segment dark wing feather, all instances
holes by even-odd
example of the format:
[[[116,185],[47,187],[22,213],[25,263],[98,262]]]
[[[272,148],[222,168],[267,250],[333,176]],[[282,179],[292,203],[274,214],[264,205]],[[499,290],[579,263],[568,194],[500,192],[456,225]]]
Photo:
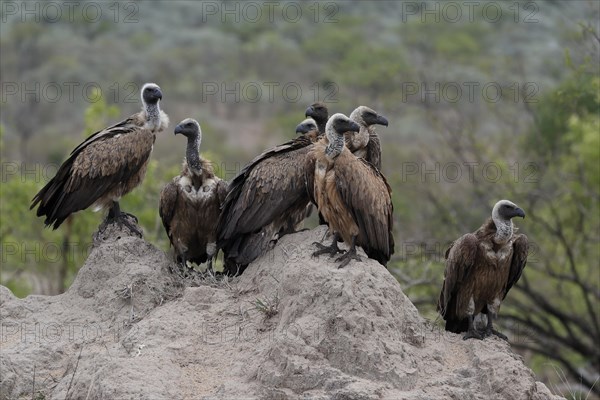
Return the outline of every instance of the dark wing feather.
[[[220,207],[221,208],[223,207],[225,200],[227,196],[229,184],[227,181],[223,180],[219,180],[217,184],[217,188],[216,192]]]
[[[31,208],[40,203],[37,213],[38,216],[46,215],[45,225],[53,225],[53,229],[57,228],[71,213],[85,209],[93,204],[103,196],[125,182],[138,173],[148,160],[154,140],[154,135],[150,134],[140,137],[134,134],[142,127],[136,125],[136,119],[132,117],[124,121],[92,135],[81,144],[74,149],[68,159],[62,164],[57,173],[33,198]]]
[[[510,271],[507,283],[506,290],[505,288],[503,299],[505,298],[508,292],[517,282],[520,278],[524,268],[526,264],[528,253],[528,239],[526,235],[522,234],[518,234],[517,237],[513,243],[513,258],[512,256]]]
[[[378,260],[382,265],[386,265],[394,251],[393,230],[393,207],[391,199],[391,189],[382,174],[370,163],[345,151],[347,155],[342,158],[338,157],[335,167],[336,178],[336,187],[342,199],[352,214],[359,228],[359,234],[357,242],[365,251],[369,257]]]
[[[456,300],[455,296],[461,285],[470,273],[475,265],[478,245],[478,239],[474,234],[469,233],[456,240],[446,252],[446,258],[444,276],[444,280],[438,303],[438,310],[445,320],[451,320],[455,318],[455,311],[453,305]]]
[[[307,203],[304,181],[304,155],[309,152],[306,147],[313,143],[307,137],[300,137],[291,141],[266,151],[250,162],[230,184],[228,193],[224,203],[218,227],[218,240],[221,242],[240,234],[257,232],[278,218],[286,211],[300,202]]]
[[[163,188],[160,194],[159,209],[159,214],[166,232],[170,240],[173,245],[173,241],[171,231],[171,223],[175,213],[179,191],[176,181],[179,178],[177,177]]]
[[[132,116],[118,123],[106,128],[96,132],[87,137],[85,141],[78,145],[70,154],[70,156],[74,156],[91,143],[103,138],[120,134],[124,134],[128,133],[135,124],[135,118]]]
[[[316,157],[314,151],[310,151],[305,158],[304,173],[305,186],[309,200],[315,205],[317,205],[315,198],[314,191],[314,178],[316,161]]]
[[[381,170],[381,146],[379,136],[374,131],[370,131],[369,136],[369,141],[366,148],[367,153],[365,157],[367,161],[368,161],[379,170]]]

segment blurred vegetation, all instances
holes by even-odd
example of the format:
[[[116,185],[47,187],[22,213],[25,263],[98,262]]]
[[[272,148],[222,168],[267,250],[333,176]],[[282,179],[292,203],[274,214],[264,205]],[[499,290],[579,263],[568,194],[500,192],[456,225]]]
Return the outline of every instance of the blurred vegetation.
[[[498,199],[509,198],[525,209],[528,219],[516,222],[533,244],[525,275],[504,303],[499,322],[536,372],[557,392],[579,399],[598,380],[598,363],[600,279],[598,266],[600,230],[599,42],[597,28],[600,7],[597,2],[482,2],[470,15],[466,5],[458,2],[463,18],[453,22],[440,2],[301,2],[299,19],[282,12],[287,2],[277,3],[271,23],[266,2],[258,21],[243,12],[243,2],[217,3],[217,14],[208,13],[204,3],[155,1],[107,3],[98,19],[92,21],[76,9],[73,20],[10,14],[0,26],[0,63],[2,90],[0,126],[2,177],[0,204],[1,282],[19,296],[60,293],[68,287],[89,251],[92,236],[104,215],[87,210],[74,215],[56,231],[43,228],[43,221],[28,209],[32,196],[51,178],[67,155],[84,137],[139,110],[140,86],[154,80],[164,91],[162,106],[171,118],[171,129],[158,137],[144,184],[122,199],[122,209],[137,216],[148,240],[167,252],[169,244],[157,214],[158,195],[163,185],[179,173],[186,141],[172,135],[172,127],[186,116],[199,119],[203,131],[202,154],[214,162],[218,175],[229,180],[259,151],[295,136],[292,128],[302,119],[307,105],[317,100],[326,101],[331,111],[349,113],[359,104],[369,105],[390,119],[389,128],[378,127],[383,145],[383,170],[392,186],[396,223],[396,253],[389,267],[423,315],[441,326],[434,307],[443,277],[443,254],[449,242],[481,225]],[[497,20],[481,12],[487,3],[502,10]],[[574,382],[565,389],[555,369],[560,367]],[[225,6],[239,11],[233,15],[222,15]],[[439,18],[424,12],[437,6]]]

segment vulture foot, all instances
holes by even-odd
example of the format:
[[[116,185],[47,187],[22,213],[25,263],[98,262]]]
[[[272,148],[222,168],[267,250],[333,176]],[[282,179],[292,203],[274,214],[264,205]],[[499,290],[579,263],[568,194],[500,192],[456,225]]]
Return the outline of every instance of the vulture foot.
[[[132,223],[129,218],[132,214],[122,213],[119,216],[111,220],[108,220],[109,223],[113,222],[117,224],[121,228],[124,226],[128,228],[134,234],[141,238],[143,237],[143,232],[137,224],[137,218],[133,216],[133,218],[136,222],[136,223]]]
[[[484,337],[488,337],[492,335],[494,335],[506,341],[508,341],[508,337],[505,335],[494,329],[486,329],[484,332]]]
[[[116,218],[109,218],[105,219],[99,227],[98,231],[95,235],[96,237],[100,237],[100,235],[104,234],[110,224],[117,224],[120,230],[124,226],[129,229],[132,233],[141,238],[143,237],[143,233],[139,226],[132,222],[126,214],[122,214],[122,215]]]
[[[329,246],[322,245],[321,243],[316,242],[312,243],[320,250],[318,250],[312,253],[312,257],[316,257],[322,254],[327,254],[331,257],[339,253],[343,253],[343,251],[339,248],[337,244],[337,240],[334,240],[332,244]]]
[[[132,214],[124,212],[122,212],[121,215],[124,216],[128,217],[134,220],[137,225],[138,221],[138,220],[136,216]]]
[[[99,230],[101,233],[105,230],[108,224],[115,223],[121,228],[124,226],[126,227],[133,233],[141,238],[143,237],[143,233],[139,226],[137,225],[138,221],[137,217],[131,214],[122,212],[118,202],[113,202],[105,221],[102,224]],[[135,221],[132,224],[131,220]]]
[[[350,260],[355,260],[360,262],[363,260],[358,255],[355,248],[353,246],[352,248],[345,253],[345,254],[335,260],[342,263],[338,264],[338,269],[344,267],[349,264]]]
[[[481,334],[481,333],[474,329],[469,329],[463,337],[463,340],[467,340],[468,339],[473,338],[481,340],[485,337]]]

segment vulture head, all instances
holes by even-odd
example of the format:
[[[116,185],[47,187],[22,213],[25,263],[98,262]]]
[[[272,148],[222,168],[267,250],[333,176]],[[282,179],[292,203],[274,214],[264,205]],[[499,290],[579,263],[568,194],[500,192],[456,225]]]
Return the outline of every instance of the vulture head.
[[[307,118],[298,125],[296,127],[296,134],[306,134],[312,131],[318,131],[318,129],[317,124],[315,120],[311,118]]]
[[[326,128],[326,133],[330,143],[341,140],[343,145],[344,132],[357,132],[360,130],[360,126],[345,115],[340,113],[336,113],[327,121]]]
[[[175,127],[174,135],[181,134],[185,136],[189,139],[201,138],[202,132],[201,134],[201,129],[199,123],[195,120],[191,118],[187,118],[182,121]]]
[[[319,131],[321,134],[325,133],[325,126],[329,116],[328,109],[324,103],[320,102],[317,102],[312,104],[306,109],[305,114],[305,118],[313,118],[317,124]]]
[[[316,120],[316,121],[321,120],[328,120],[328,108],[323,102],[317,102],[312,104],[306,109],[305,113],[305,117],[309,118],[310,117]]]
[[[147,83],[142,87],[141,94],[142,100],[144,104],[154,104],[158,103],[158,101],[162,99],[162,94],[161,90],[159,86],[153,83]]]
[[[388,120],[384,116],[380,115],[376,112],[370,108],[365,106],[358,106],[350,115],[350,119],[360,124],[361,126],[366,127],[377,124],[379,125],[388,126]]]
[[[499,200],[495,205],[492,212],[492,216],[494,220],[508,221],[514,217],[520,217],[525,218],[525,212],[515,204],[508,200]]]

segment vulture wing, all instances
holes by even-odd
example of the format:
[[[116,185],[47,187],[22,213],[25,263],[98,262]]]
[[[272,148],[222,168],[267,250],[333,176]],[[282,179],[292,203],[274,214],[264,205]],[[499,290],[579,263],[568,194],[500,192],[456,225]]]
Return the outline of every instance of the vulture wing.
[[[173,244],[172,236],[170,228],[171,226],[171,222],[175,214],[176,207],[179,194],[178,186],[176,181],[179,177],[176,177],[163,188],[160,194],[159,213],[164,227],[170,240],[171,244]]]
[[[336,177],[336,187],[342,199],[352,214],[359,228],[359,233],[357,244],[363,248],[369,257],[375,259],[385,266],[394,250],[394,244],[392,231],[393,225],[393,207],[391,199],[391,189],[384,177],[373,165],[363,159],[351,156],[348,150],[349,157],[338,157],[335,167]]]
[[[454,319],[454,305],[456,300],[455,296],[461,285],[472,270],[476,260],[478,241],[476,235],[469,233],[456,240],[446,252],[446,258],[443,284],[438,303],[438,310],[447,322]]]
[[[513,254],[507,285],[504,294],[503,299],[505,298],[508,292],[517,282],[520,278],[524,268],[526,264],[528,253],[528,239],[526,235],[522,234],[518,234],[517,237],[513,243]]]
[[[138,135],[143,128],[135,123],[134,117],[95,133],[74,149],[68,159],[62,164],[54,178],[33,198],[31,208],[41,203],[37,211],[37,216],[46,215],[45,225],[50,225],[54,224],[53,229],[57,228],[71,213],[85,209],[93,204],[104,195],[117,188],[136,174],[144,167],[151,153],[155,137],[152,133]]]
[[[366,156],[366,160],[368,161],[379,170],[381,170],[381,146],[379,137],[374,131],[370,131],[369,140],[366,150],[367,150]]]
[[[252,160],[230,184],[228,193],[223,205],[218,227],[218,234],[219,242],[230,239],[239,234],[254,233],[279,218],[288,210],[301,202],[308,202],[304,185],[304,156],[308,151],[307,146],[313,143],[307,137],[300,137],[266,151]],[[303,151],[298,154],[297,150]]]

